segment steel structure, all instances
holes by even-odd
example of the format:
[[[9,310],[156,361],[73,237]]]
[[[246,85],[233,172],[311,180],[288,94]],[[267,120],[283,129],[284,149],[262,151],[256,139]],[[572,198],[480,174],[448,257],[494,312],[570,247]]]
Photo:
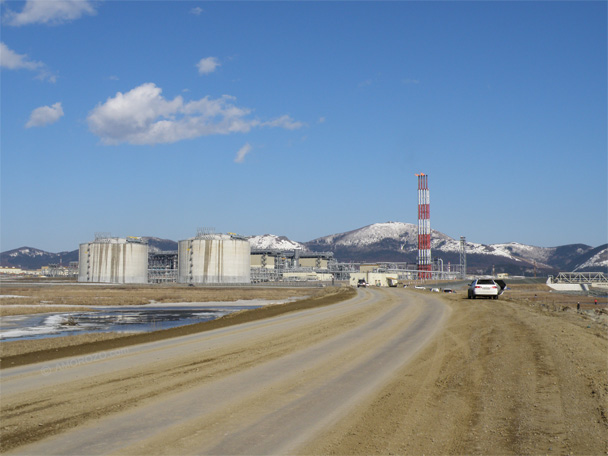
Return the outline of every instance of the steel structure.
[[[431,278],[432,274],[431,243],[430,214],[430,199],[428,183],[428,175],[421,173],[416,175],[418,178],[418,261],[419,279],[424,279]]]
[[[149,283],[173,283],[177,282],[178,268],[178,251],[160,251],[158,252],[150,252],[148,256],[148,277]]]
[[[461,274],[461,278],[465,279],[466,277],[466,239],[463,235],[460,238],[460,262]]]
[[[553,283],[583,284],[600,283],[608,283],[608,279],[603,272],[560,272],[557,277],[549,276],[549,280]]]
[[[303,251],[299,249],[286,250],[282,249],[269,249],[251,248],[251,255],[260,255],[261,265],[264,269],[267,265],[268,258],[274,258],[274,268],[278,269],[283,268],[295,268],[299,267],[300,259],[305,259],[309,258],[315,260],[315,268],[321,269],[321,260],[327,260],[328,262],[332,262],[334,258],[333,252],[321,252]]]

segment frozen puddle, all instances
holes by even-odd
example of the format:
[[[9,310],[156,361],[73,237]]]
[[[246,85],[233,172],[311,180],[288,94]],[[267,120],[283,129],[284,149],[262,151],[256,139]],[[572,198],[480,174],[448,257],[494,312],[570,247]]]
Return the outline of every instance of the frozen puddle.
[[[118,306],[88,307],[98,309],[94,312],[65,312],[49,314],[21,315],[0,317],[0,341],[14,340],[37,339],[70,335],[101,332],[145,332],[165,329],[212,320],[236,311],[261,307],[266,305],[279,304],[295,300],[293,299],[278,301],[255,300],[228,302],[184,303],[153,303],[141,306]]]

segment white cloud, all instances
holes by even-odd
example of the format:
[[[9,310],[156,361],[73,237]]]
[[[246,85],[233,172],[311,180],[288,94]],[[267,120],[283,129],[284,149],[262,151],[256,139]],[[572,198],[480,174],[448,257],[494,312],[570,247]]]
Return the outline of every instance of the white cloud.
[[[249,143],[248,143],[239,149],[239,150],[234,160],[235,163],[243,163],[246,155],[251,151],[252,147]]]
[[[305,125],[301,122],[294,121],[289,115],[284,115],[279,118],[269,121],[261,123],[262,126],[276,127],[280,127],[285,129],[292,130],[299,129]]]
[[[58,121],[64,114],[61,103],[57,102],[51,106],[44,106],[34,109],[31,114],[29,120],[26,125],[26,128],[34,127],[38,127],[47,125],[52,124]]]
[[[195,7],[190,10],[190,12],[191,14],[199,16],[204,10],[201,8],[199,7]]]
[[[80,18],[83,14],[93,15],[97,13],[93,2],[88,0],[28,0],[20,13],[9,10],[4,16],[4,20],[8,25],[17,26],[32,24],[41,24],[56,25],[71,21]]]
[[[245,133],[256,127],[276,127],[290,129],[299,128],[303,125],[287,116],[264,122],[250,117],[251,109],[236,107],[234,97],[226,95],[216,99],[207,97],[185,103],[181,95],[170,101],[161,96],[162,89],[151,83],[145,83],[125,93],[118,93],[93,109],[87,117],[89,129],[106,144],[117,144],[126,142],[133,144],[148,144],[169,143],[209,135],[237,133]]]
[[[30,60],[26,54],[19,54],[10,49],[5,43],[0,42],[0,67],[12,70],[24,69],[37,72],[38,73],[37,78],[44,80],[47,79],[51,82],[56,82],[56,76],[50,73],[50,72],[45,64],[41,62]]]
[[[23,69],[36,70],[43,66],[43,63],[29,60],[26,55],[22,55],[18,54],[10,49],[5,43],[0,43],[0,66],[4,68],[11,69]]]
[[[216,57],[208,57],[200,60],[197,65],[196,65],[200,74],[209,74],[215,71],[220,64]]]

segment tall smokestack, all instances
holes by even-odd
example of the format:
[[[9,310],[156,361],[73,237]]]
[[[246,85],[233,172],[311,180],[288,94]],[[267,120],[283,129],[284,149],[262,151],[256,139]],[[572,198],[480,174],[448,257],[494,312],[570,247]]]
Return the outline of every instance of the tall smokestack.
[[[421,173],[416,175],[418,178],[418,268],[419,272],[418,275],[420,279],[424,279],[431,278],[432,263],[431,256],[431,240],[430,217],[430,198],[428,184],[428,175]]]

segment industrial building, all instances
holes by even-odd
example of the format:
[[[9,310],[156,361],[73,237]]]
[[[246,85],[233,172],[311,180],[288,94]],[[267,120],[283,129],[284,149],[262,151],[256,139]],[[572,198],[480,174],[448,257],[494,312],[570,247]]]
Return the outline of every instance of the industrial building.
[[[283,268],[294,269],[292,268],[303,268],[328,269],[330,261],[333,261],[333,252],[311,252],[300,249],[287,250],[273,249],[251,249],[251,268],[264,268],[268,269]]]
[[[123,238],[113,238],[103,235],[96,235],[95,241],[79,245],[79,265],[78,282],[134,284],[143,284],[148,283],[148,245],[140,238],[133,237]]]
[[[178,242],[178,283],[197,284],[230,284],[234,283],[243,284],[251,282],[250,253],[250,243],[246,238],[235,235],[225,234],[214,234],[208,233],[198,235],[192,238]]]
[[[278,249],[251,249],[251,267],[252,281],[256,283],[271,282],[331,282],[335,280],[335,275],[330,271],[336,263],[333,257],[333,252],[312,252],[299,249],[286,250]]]
[[[348,281],[353,286],[361,279],[374,286],[394,286],[405,281],[436,279],[452,279],[466,276],[466,240],[461,236],[460,265],[456,267],[448,265],[445,271],[441,258],[433,259],[431,253],[430,205],[428,175],[421,173],[416,175],[418,179],[418,260],[416,266],[403,263],[374,263],[370,264],[348,263],[337,263],[332,252],[313,252],[300,249],[252,249],[247,238],[234,233],[216,234],[210,229],[199,229],[195,237],[178,242],[178,251],[149,252],[147,244],[140,237],[112,238],[108,235],[97,235],[94,242],[80,245],[79,282],[124,283],[179,283],[192,285],[239,284],[278,282],[325,282]]]
[[[349,284],[352,286],[358,286],[359,280],[364,280],[369,286],[384,287],[395,287],[399,284],[398,273],[375,272],[367,271],[365,272],[358,272],[350,274]]]

